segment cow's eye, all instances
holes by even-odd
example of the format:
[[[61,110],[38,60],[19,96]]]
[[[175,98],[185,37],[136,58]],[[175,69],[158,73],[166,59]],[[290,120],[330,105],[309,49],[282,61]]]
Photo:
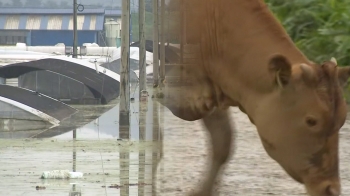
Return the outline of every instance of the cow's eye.
[[[317,120],[315,118],[311,117],[307,117],[306,119],[306,123],[309,127],[313,127],[317,125]]]

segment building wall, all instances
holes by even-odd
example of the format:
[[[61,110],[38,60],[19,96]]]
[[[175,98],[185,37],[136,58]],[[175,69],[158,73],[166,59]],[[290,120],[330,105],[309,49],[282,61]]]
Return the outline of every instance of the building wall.
[[[27,39],[27,31],[19,30],[0,30],[0,45],[14,45],[19,42],[25,43]]]
[[[58,43],[63,43],[68,46],[72,46],[73,44],[73,31],[53,30],[39,30],[35,31],[31,31],[31,38],[30,42],[31,41],[30,45],[33,46],[42,46],[55,45]],[[78,46],[80,46],[84,43],[95,43],[99,44],[98,41],[97,37],[98,33],[97,31],[78,31]]]

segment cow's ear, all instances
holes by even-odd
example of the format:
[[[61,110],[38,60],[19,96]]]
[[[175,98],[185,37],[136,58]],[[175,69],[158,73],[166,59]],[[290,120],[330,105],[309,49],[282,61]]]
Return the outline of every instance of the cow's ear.
[[[278,54],[274,55],[273,55],[269,61],[269,69],[272,74],[273,72],[274,78],[274,80],[275,84],[282,88],[289,83],[291,76],[291,72],[292,67],[290,62],[289,61],[285,56]]]
[[[350,76],[350,66],[345,66],[347,67],[340,67],[336,68],[338,69],[338,80],[341,87],[344,87],[346,84]]]

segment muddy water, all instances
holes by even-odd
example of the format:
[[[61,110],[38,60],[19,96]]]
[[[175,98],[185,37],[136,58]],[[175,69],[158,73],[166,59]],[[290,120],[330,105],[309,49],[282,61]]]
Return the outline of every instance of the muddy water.
[[[167,108],[152,103],[152,109],[160,108],[159,115],[154,114],[150,116],[157,116],[158,120],[144,120],[138,128],[130,128],[129,139],[118,140],[120,135],[114,114],[117,106],[112,106],[102,113],[98,120],[93,119],[77,128],[75,132],[71,130],[43,139],[39,138],[1,139],[0,144],[0,191],[1,195],[67,195],[74,190],[84,195],[157,195],[182,196],[196,188],[206,170],[208,156],[208,135],[202,128],[200,122],[187,122],[174,117]],[[246,195],[250,196],[269,195],[305,195],[304,188],[292,180],[265,152],[258,137],[255,127],[251,125],[248,118],[236,108],[232,108],[231,112],[237,129],[235,153],[224,169],[222,180],[216,184],[217,195]],[[340,143],[341,173],[343,189],[343,195],[349,195],[350,191],[350,129],[350,124],[348,120],[341,130]],[[40,179],[42,172],[56,169],[65,169],[83,172],[85,176],[81,179],[59,180],[48,179],[44,180]],[[160,133],[163,133],[163,147],[164,157],[156,169],[160,148]],[[36,186],[41,186],[46,188],[41,190],[36,190]],[[74,132],[76,136],[76,141],[71,140]],[[144,125],[150,125],[150,129],[146,129]]]

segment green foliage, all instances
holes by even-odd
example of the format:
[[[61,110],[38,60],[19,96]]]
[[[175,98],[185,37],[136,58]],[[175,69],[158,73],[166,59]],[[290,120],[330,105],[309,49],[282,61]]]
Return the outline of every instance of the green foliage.
[[[271,0],[265,0],[269,7],[282,24],[297,46],[307,57],[316,62],[320,63],[333,57],[337,59],[339,65],[350,65],[350,11],[350,0],[295,0],[291,1]]]
[[[336,58],[340,66],[350,65],[350,5],[350,0],[293,0],[289,1],[275,0],[264,0],[275,15],[281,22],[292,39],[299,49],[310,59],[318,63],[328,60],[332,57]],[[350,102],[350,84],[345,89],[344,94],[345,98]]]

